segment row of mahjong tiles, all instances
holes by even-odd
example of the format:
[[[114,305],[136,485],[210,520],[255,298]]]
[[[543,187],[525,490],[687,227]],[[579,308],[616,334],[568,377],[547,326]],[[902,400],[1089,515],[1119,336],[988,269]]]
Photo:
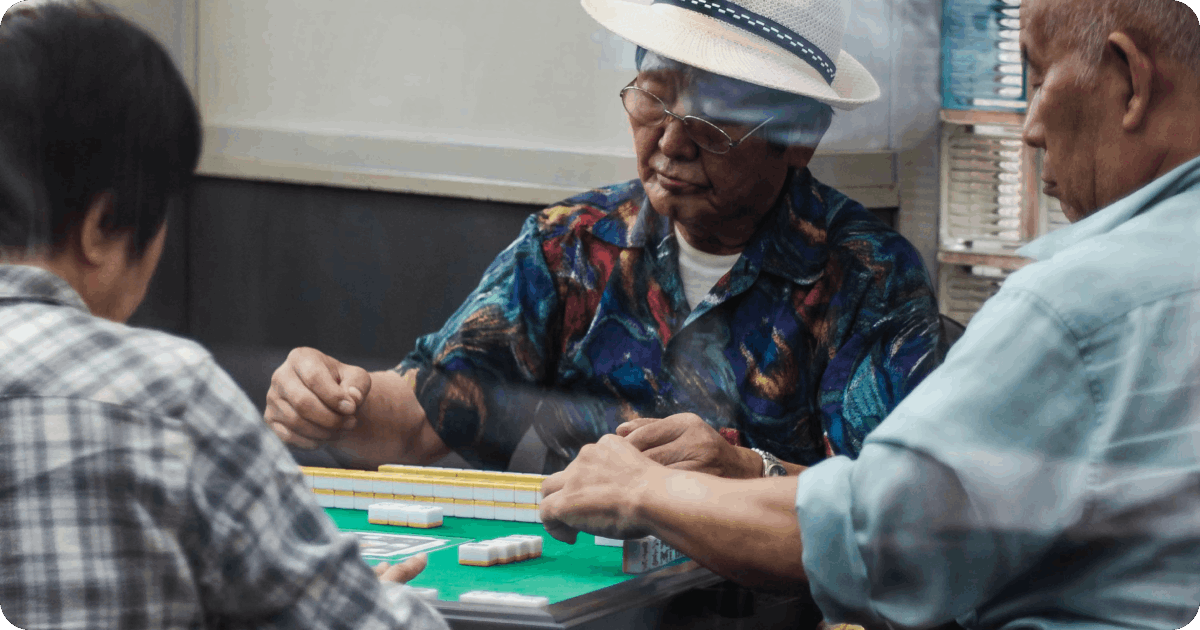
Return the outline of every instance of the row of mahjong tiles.
[[[506,473],[444,468],[385,465],[377,472],[324,468],[302,467],[301,470],[322,507],[367,510],[374,504],[392,501],[420,506],[440,507],[443,514],[454,517],[529,522],[540,522],[537,505],[541,502],[541,484],[546,476],[521,473]]]

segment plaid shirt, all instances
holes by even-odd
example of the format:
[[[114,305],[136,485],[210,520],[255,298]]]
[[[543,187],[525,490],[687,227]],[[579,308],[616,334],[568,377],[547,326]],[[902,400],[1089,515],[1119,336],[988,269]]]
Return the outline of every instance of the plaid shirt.
[[[682,412],[695,412],[716,428],[737,429],[744,444],[768,450],[787,461],[810,466],[833,452],[856,456],[864,438],[941,360],[940,322],[930,280],[914,247],[855,202],[817,182],[806,169],[792,172],[781,199],[731,269],[693,311],[687,303],[678,271],[678,245],[669,221],[652,211],[639,180],[589,192],[530,217],[517,241],[496,258],[478,287],[439,332],[423,337],[398,370],[410,376],[427,416],[446,444],[478,465],[503,468],[531,422],[550,450],[547,471],[564,466],[581,448],[633,417],[661,417]]]
[[[68,284],[46,270],[0,264],[0,608],[9,621],[23,629],[178,628],[445,628],[434,610],[399,589],[391,604],[373,571],[360,560],[354,538],[340,534],[318,506],[283,444],[266,428],[254,406],[202,348],[188,341],[95,318]]]

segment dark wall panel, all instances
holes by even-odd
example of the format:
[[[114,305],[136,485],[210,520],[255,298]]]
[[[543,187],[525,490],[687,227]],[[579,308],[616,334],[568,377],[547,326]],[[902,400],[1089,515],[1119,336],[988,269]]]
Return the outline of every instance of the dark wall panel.
[[[312,346],[347,362],[374,370],[393,366],[409,352],[418,336],[437,329],[476,285],[491,259],[516,237],[525,218],[539,206],[337,188],[200,177],[187,212],[171,221],[162,261],[146,300],[131,322],[188,336],[206,345],[261,408],[271,374],[293,346]],[[880,209],[876,214],[894,225],[894,209]]]
[[[290,347],[313,346],[343,360],[375,369],[395,364],[410,351],[416,338],[439,327],[476,285],[491,260],[516,237],[525,218],[539,207],[436,197],[285,184],[203,178],[197,187],[188,220],[190,306],[187,333],[212,348],[253,397],[266,392],[263,370],[278,363]]]

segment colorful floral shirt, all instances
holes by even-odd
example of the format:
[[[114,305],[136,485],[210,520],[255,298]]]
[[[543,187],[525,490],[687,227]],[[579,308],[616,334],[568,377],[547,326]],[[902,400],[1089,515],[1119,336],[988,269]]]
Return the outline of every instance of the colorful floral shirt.
[[[858,204],[812,178],[807,169],[793,172],[780,199],[734,265],[694,310],[689,308],[678,272],[678,244],[669,220],[652,211],[639,180],[583,193],[528,218],[518,239],[496,258],[475,290],[439,332],[424,336],[397,370],[411,378],[427,416],[446,444],[477,465],[502,468],[531,424],[548,448],[547,471],[560,469],[586,444],[596,441],[626,419],[694,412],[716,428],[736,428],[744,445],[765,449],[794,464],[812,464],[832,453],[856,455],[864,438],[940,360],[942,347],[938,313],[929,278],[914,247]]]

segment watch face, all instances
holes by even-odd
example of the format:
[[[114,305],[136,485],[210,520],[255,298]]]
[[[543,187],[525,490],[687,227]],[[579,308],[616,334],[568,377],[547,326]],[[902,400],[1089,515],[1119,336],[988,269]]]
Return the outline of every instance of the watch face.
[[[772,464],[769,468],[766,476],[770,477],[779,476],[786,476],[787,473],[786,468],[779,464]]]

